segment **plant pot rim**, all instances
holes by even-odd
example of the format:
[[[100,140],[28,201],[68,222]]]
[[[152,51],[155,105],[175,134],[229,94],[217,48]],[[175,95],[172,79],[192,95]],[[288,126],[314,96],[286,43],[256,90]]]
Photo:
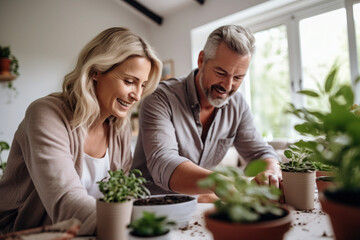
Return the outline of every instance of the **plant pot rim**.
[[[134,203],[135,202],[138,200],[140,200],[148,198],[159,198],[169,196],[189,197],[190,199],[190,200],[183,202],[174,203],[170,204],[166,204],[150,205],[133,205],[136,206],[156,206],[171,205],[182,204],[194,201],[195,199],[196,201],[196,197],[190,195],[184,194],[162,194],[158,195],[152,195],[142,198],[134,199]]]
[[[261,227],[265,228],[269,225],[281,225],[289,221],[291,222],[293,218],[292,214],[291,214],[294,209],[294,208],[289,205],[283,204],[279,207],[286,211],[286,215],[276,219],[263,221],[251,222],[244,223],[238,222],[231,222],[227,221],[219,220],[215,218],[210,218],[210,216],[209,215],[216,212],[216,208],[213,208],[208,210],[204,212],[204,217],[208,219],[210,219],[219,223],[220,224],[237,226],[238,227],[253,228],[257,228]]]

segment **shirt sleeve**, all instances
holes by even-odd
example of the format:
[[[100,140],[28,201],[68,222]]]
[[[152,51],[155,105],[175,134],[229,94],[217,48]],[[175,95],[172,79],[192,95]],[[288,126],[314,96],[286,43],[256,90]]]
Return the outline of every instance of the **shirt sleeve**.
[[[74,160],[70,150],[71,141],[80,141],[71,137],[72,133],[69,124],[64,124],[68,121],[62,109],[50,103],[38,102],[35,104],[31,104],[27,112],[23,123],[24,135],[19,141],[23,143],[22,149],[26,166],[36,190],[46,211],[53,223],[58,222],[72,218],[76,218],[80,220],[82,224],[79,234],[94,234],[96,226],[96,215],[95,211],[96,200],[87,194],[81,183],[80,178],[74,166]]]
[[[241,105],[240,109],[241,109],[239,120],[240,120],[235,139],[234,144],[235,147],[241,156],[248,162],[252,160],[257,159],[273,158],[279,160],[279,158],[272,146],[265,142],[256,128],[254,122],[253,117],[249,108],[249,107],[242,97]]]
[[[172,174],[176,167],[183,162],[190,160],[179,155],[178,142],[177,143],[176,132],[172,120],[172,111],[169,100],[164,91],[158,89],[156,92],[144,99],[140,112],[140,122],[144,154],[145,154],[147,167],[153,179],[154,183],[165,189],[163,190],[172,191],[169,187],[169,181]]]

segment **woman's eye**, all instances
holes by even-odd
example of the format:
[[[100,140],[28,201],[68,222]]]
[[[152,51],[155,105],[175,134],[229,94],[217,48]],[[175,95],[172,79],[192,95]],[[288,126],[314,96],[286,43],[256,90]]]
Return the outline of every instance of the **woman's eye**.
[[[146,84],[143,84],[141,85],[143,89],[144,88],[146,87]]]
[[[132,80],[126,79],[123,81],[127,84],[133,84],[135,82]]]

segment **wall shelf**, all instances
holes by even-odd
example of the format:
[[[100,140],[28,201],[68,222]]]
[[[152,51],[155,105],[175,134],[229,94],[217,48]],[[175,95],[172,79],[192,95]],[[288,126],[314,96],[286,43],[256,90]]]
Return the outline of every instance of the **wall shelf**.
[[[0,75],[0,82],[4,82],[11,81],[17,78],[17,76],[13,75],[8,76],[10,75]]]

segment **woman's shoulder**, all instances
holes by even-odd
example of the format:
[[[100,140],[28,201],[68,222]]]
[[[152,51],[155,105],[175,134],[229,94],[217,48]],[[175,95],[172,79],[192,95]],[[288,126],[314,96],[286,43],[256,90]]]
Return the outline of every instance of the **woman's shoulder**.
[[[45,117],[51,117],[49,116],[53,114],[60,115],[66,115],[64,105],[65,107],[65,103],[64,101],[61,97],[54,94],[52,94],[38,99],[32,102],[27,109],[26,114],[26,116],[31,115],[38,115],[40,114]]]

